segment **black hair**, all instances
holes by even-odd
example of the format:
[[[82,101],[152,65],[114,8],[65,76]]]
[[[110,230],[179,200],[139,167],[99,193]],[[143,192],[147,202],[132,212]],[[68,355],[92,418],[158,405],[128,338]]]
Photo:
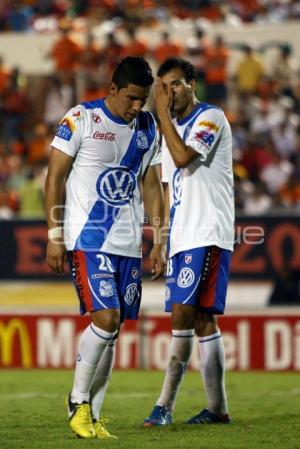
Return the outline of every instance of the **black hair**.
[[[167,58],[161,65],[158,70],[157,75],[160,77],[164,76],[165,74],[174,69],[179,69],[183,72],[185,80],[188,84],[191,80],[197,80],[197,73],[195,68],[189,61],[179,58]]]
[[[128,56],[121,61],[116,68],[112,76],[112,80],[116,85],[118,89],[124,88],[131,84],[137,85],[143,87],[147,87],[152,85],[154,80],[152,75],[152,71],[149,65],[142,57],[138,57]]]

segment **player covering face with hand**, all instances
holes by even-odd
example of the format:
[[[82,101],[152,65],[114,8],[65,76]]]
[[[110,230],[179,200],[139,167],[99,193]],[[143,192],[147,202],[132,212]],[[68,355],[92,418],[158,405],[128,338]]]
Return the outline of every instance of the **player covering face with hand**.
[[[144,420],[145,427],[171,425],[176,397],[181,381],[189,363],[195,333],[200,356],[200,369],[208,401],[207,407],[188,420],[187,424],[220,423],[230,423],[224,383],[224,351],[221,334],[217,324],[216,315],[224,313],[226,294],[234,235],[234,212],[231,129],[222,110],[214,106],[199,102],[195,96],[196,80],[196,71],[190,63],[184,60],[171,58],[165,61],[158,70],[158,79],[155,87],[154,100],[163,136],[162,151],[162,168],[163,182],[167,183],[166,195],[169,199],[170,230],[169,236],[165,307],[166,312],[171,312],[172,334],[171,353],[160,395],[149,417]]]
[[[141,111],[147,100],[153,79],[148,63],[142,58],[128,57],[121,62],[114,72],[108,97],[77,105],[66,114],[59,125],[53,142],[46,184],[46,204],[48,228],[47,262],[56,273],[64,273],[64,263],[68,257],[74,281],[80,301],[80,310],[82,314],[89,312],[92,319],[80,338],[73,387],[68,399],[69,420],[72,430],[81,438],[114,438],[105,428],[101,415],[101,409],[111,373],[114,357],[116,340],[121,322],[127,319],[137,319],[141,297],[141,246],[142,224],[144,220],[143,200],[153,229],[158,232],[162,211],[162,190],[159,175],[160,156],[157,150],[157,136],[156,125],[152,114]],[[161,246],[155,241],[150,257],[154,279],[164,272],[164,261],[161,255]]]

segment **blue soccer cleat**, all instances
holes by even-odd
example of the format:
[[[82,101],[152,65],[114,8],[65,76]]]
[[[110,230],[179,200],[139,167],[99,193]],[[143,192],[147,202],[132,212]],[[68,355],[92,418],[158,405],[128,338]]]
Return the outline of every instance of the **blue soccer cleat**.
[[[228,414],[219,416],[213,413],[206,409],[203,409],[200,413],[194,416],[185,422],[188,424],[228,424],[232,421]]]
[[[144,427],[160,426],[164,426],[172,424],[172,416],[170,411],[166,406],[162,406],[156,405],[153,409],[149,417],[144,420]]]

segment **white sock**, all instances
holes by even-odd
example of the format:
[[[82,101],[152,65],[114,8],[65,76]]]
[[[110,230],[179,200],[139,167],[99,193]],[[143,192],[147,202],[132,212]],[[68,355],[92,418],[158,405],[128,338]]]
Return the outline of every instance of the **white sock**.
[[[91,383],[99,361],[106,347],[113,338],[116,332],[108,332],[101,329],[91,323],[84,331],[80,339],[79,348],[76,365],[73,388],[71,394],[71,402],[81,403],[84,401],[89,401],[89,392]]]
[[[220,331],[207,337],[199,337],[200,367],[200,371],[203,381],[206,393],[208,404],[208,410],[218,415],[224,415],[228,413],[228,410],[224,379],[225,377],[225,366],[224,347]]]
[[[106,391],[108,387],[111,376],[114,361],[116,342],[116,340],[112,340],[107,346],[99,362],[91,385],[90,394],[90,401],[92,410],[92,414],[93,418],[98,420],[100,418],[100,414]]]
[[[157,402],[157,405],[168,407],[170,411],[173,411],[175,407],[175,402],[177,394],[183,375],[186,371],[191,354],[193,344],[194,330],[190,329],[191,330],[172,330],[172,337],[170,359],[166,370],[165,377],[160,396]]]

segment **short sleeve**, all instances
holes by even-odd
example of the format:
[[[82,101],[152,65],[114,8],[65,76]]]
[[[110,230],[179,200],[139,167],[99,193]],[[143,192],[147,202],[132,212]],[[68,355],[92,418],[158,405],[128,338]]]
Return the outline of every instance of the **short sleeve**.
[[[156,126],[156,131],[155,140],[153,146],[153,154],[151,158],[150,163],[149,165],[152,166],[156,165],[161,164],[162,160],[161,155],[161,151],[160,138],[159,133],[157,128]]]
[[[200,114],[189,131],[189,133],[185,141],[186,145],[190,147],[198,153],[199,153],[201,161],[205,161],[211,151],[215,146],[218,141],[224,125],[225,121],[224,112],[220,109],[212,108],[207,110]]]
[[[56,135],[50,145],[58,149],[63,152],[72,157],[75,157],[80,147],[81,141],[83,121],[84,119],[85,109],[80,105],[69,110],[65,116],[61,120],[56,131]]]

